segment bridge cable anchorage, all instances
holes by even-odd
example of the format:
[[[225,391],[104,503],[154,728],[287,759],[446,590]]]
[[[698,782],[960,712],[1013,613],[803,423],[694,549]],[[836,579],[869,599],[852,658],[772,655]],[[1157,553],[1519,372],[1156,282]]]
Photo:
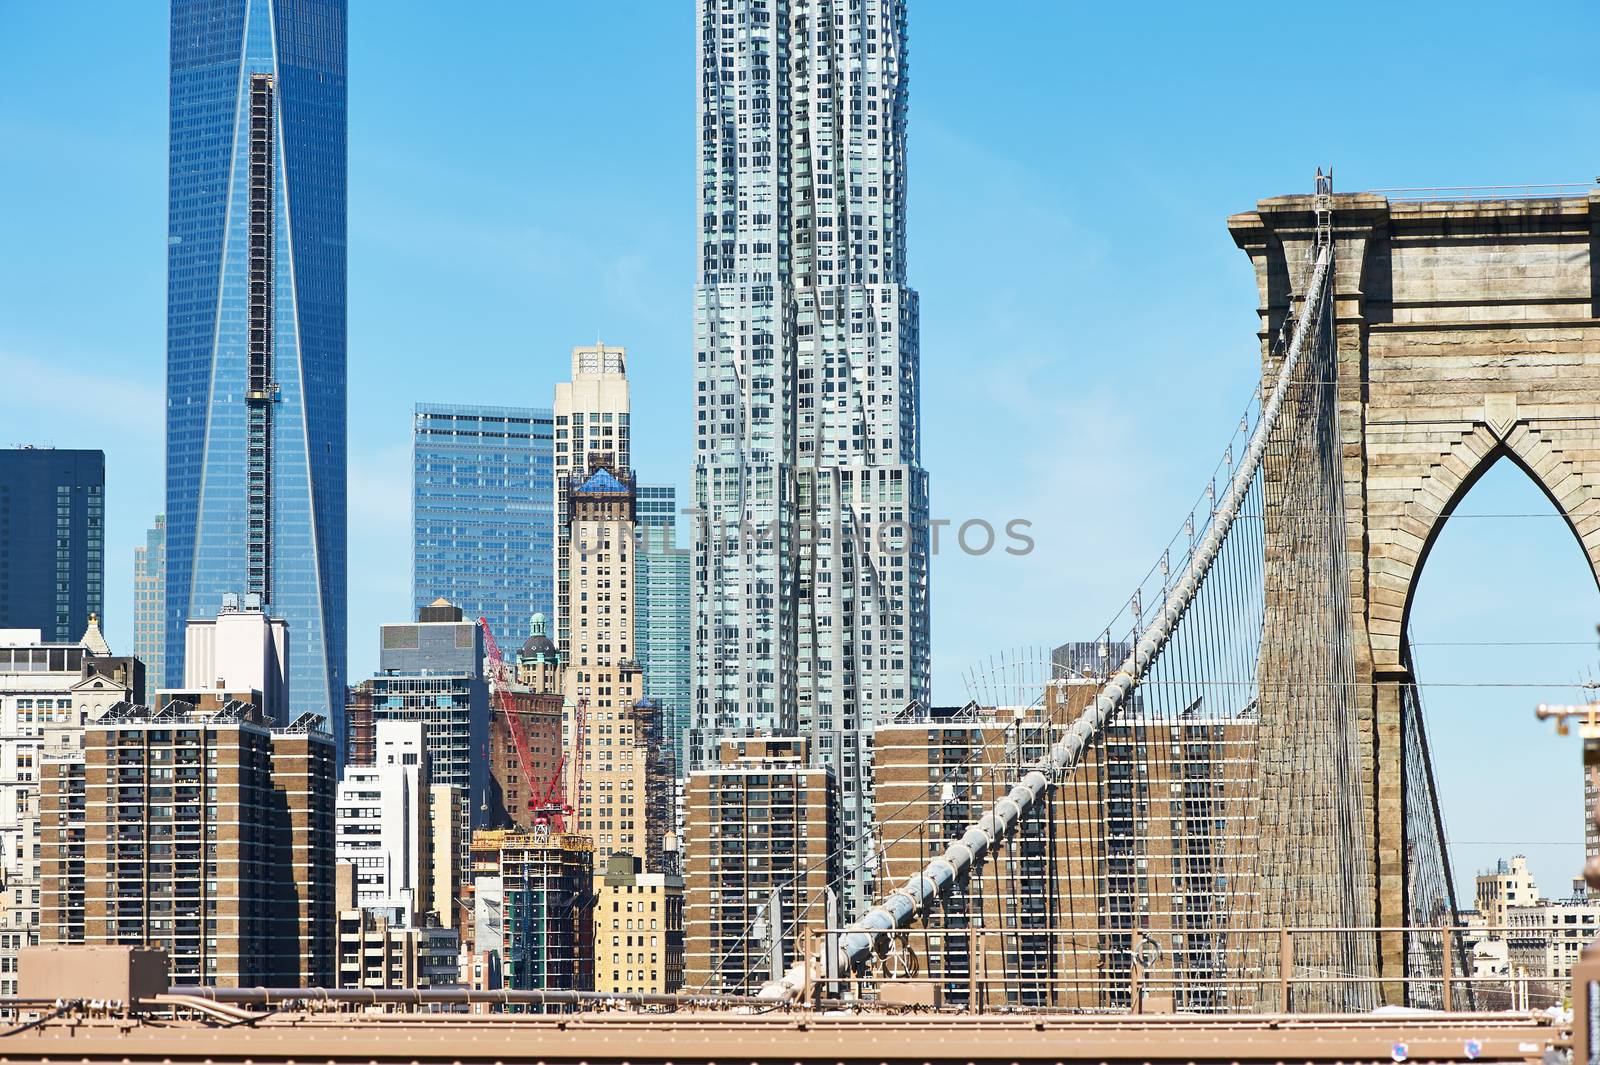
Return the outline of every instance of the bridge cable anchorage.
[[[1124,660],[1049,752],[979,819],[958,836],[944,851],[841,933],[825,936],[817,955],[797,961],[780,979],[768,982],[759,993],[763,999],[794,999],[808,993],[809,972],[826,971],[823,952],[836,949],[840,975],[859,971],[871,957],[888,946],[889,934],[905,927],[971,874],[1080,762],[1088,748],[1124,706],[1193,603],[1247,499],[1267,453],[1269,441],[1292,387],[1302,356],[1324,322],[1323,305],[1328,298],[1333,258],[1328,196],[1324,196],[1319,182],[1313,267],[1299,312],[1284,322],[1288,341],[1274,346],[1281,359],[1270,393],[1264,380],[1260,386],[1264,400],[1259,417],[1219,498],[1214,481],[1208,488],[1209,517],[1203,533],[1196,539],[1192,512],[1185,525],[1193,548],[1175,581],[1162,580],[1166,595],[1150,617],[1134,617],[1135,639]],[[1136,595],[1129,604],[1139,613]]]

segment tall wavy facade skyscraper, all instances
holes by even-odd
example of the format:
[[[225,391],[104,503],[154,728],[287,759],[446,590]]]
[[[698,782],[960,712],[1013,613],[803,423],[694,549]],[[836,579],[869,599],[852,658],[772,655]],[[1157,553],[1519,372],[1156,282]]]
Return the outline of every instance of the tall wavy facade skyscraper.
[[[696,460],[694,474],[694,742],[697,764],[711,764],[718,737],[761,730],[809,736],[812,758],[835,766],[843,800],[847,905],[859,905],[871,872],[871,731],[878,722],[929,692],[928,478],[920,462],[918,301],[906,275],[907,8],[904,0],[699,0],[699,195],[700,273],[696,293]]]
[[[167,564],[166,685],[182,684],[186,620],[215,616],[225,593],[259,594],[268,613],[288,620],[291,645],[289,688],[292,713],[317,712],[342,736],[346,643],[346,10],[344,0],[171,0],[168,285]]]

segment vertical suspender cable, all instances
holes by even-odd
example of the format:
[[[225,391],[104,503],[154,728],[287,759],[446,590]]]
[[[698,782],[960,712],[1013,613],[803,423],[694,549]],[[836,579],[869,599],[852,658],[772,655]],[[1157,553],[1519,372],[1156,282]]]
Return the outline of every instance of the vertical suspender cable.
[[[1169,589],[1163,604],[1117,671],[1044,758],[939,857],[896,889],[854,924],[837,940],[841,971],[850,971],[870,957],[883,933],[904,927],[949,887],[965,878],[973,866],[1028,815],[1062,776],[1076,766],[1090,743],[1124,704],[1185,615],[1217,557],[1250,490],[1307,344],[1315,341],[1331,270],[1333,246],[1319,227],[1316,260],[1302,308],[1271,393],[1237,467],[1181,577]],[[798,994],[804,982],[803,965],[796,965],[784,978],[763,988],[762,997],[781,998]]]

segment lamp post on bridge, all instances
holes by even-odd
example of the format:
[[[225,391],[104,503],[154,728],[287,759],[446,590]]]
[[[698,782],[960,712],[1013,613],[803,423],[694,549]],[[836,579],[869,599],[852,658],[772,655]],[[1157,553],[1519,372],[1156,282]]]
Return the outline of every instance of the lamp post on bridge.
[[[1600,998],[1600,939],[1596,939],[1584,947],[1572,971],[1573,1065],[1600,1065]],[[1558,735],[1569,735],[1575,721],[1583,743],[1582,756],[1585,773],[1585,791],[1587,812],[1594,828],[1600,829],[1600,803],[1589,804],[1586,796],[1600,794],[1600,702],[1582,705],[1539,705],[1535,712],[1539,720],[1555,720]],[[1584,880],[1591,893],[1600,892],[1600,853],[1586,853]],[[1594,834],[1586,830],[1586,841]]]

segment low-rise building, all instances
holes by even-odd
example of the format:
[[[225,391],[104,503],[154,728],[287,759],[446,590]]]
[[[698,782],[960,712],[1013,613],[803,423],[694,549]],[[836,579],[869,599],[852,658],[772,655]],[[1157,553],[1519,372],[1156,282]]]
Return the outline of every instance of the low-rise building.
[[[1484,922],[1486,937],[1490,939],[1503,938],[1511,907],[1528,907],[1537,904],[1540,899],[1539,892],[1524,855],[1517,855],[1508,860],[1501,859],[1493,869],[1479,874],[1476,879],[1476,907]]]
[[[1553,982],[1568,982],[1582,949],[1600,937],[1600,903],[1589,899],[1586,891],[1581,891],[1568,898],[1557,900],[1540,900],[1530,905],[1510,905],[1507,909],[1505,938],[1512,975]]]
[[[429,915],[415,922],[400,908],[362,906],[357,899],[356,866],[340,861],[337,874],[338,895],[336,979],[338,987],[378,989],[455,987],[461,984],[458,959],[459,941],[455,930],[441,925]]]
[[[624,852],[613,852],[595,878],[595,990],[604,993],[676,993],[683,985],[683,878],[675,873],[644,873],[641,860]]]

